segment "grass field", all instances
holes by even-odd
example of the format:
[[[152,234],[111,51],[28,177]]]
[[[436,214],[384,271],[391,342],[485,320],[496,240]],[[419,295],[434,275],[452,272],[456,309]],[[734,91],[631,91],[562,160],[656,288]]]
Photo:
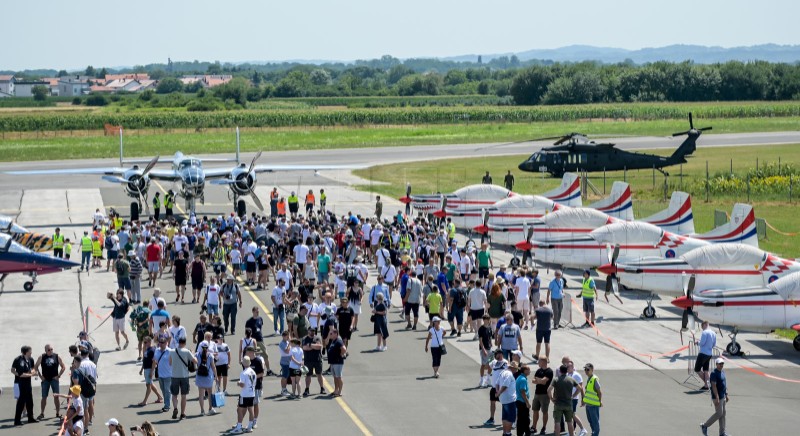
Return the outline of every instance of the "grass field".
[[[427,125],[336,127],[258,128],[243,129],[241,142],[244,151],[256,151],[302,150],[434,144],[484,143],[518,141],[579,131],[588,134],[655,136],[663,137],[688,127],[684,120],[657,120],[653,121],[581,121],[534,123],[474,123],[450,125]],[[102,131],[78,131],[74,132],[50,132],[0,133],[0,161],[20,161],[87,158],[110,158],[118,156],[118,139],[114,136],[102,136]],[[126,155],[137,157],[172,154],[176,151],[199,154],[234,151],[234,129],[218,129],[196,133],[193,129],[166,130],[159,129],[131,130],[125,137]],[[719,133],[756,132],[796,130],[800,124],[800,117],[779,118],[695,119],[698,126],[712,125],[714,129],[710,134]]]
[[[354,171],[358,176],[375,181],[389,183],[359,186],[360,189],[369,190],[396,198],[403,196],[407,182],[412,183],[412,193],[451,192],[468,184],[479,183],[484,171],[490,171],[497,183],[501,182],[506,171],[510,169],[516,178],[515,191],[525,194],[541,193],[556,187],[561,180],[519,171],[516,166],[528,156],[516,155],[485,158],[439,160],[380,166]],[[692,194],[695,225],[698,233],[713,229],[713,210],[730,211],[735,202],[746,202],[746,196],[718,195],[705,202],[705,192],[692,191],[698,181],[704,179],[706,161],[709,161],[709,173],[729,171],[732,158],[734,173],[742,173],[755,166],[756,158],[761,166],[766,162],[777,162],[779,157],[784,165],[792,162],[796,168],[800,163],[800,144],[790,145],[734,147],[698,147],[694,158],[683,167],[683,190]],[[631,186],[634,197],[634,208],[636,217],[644,217],[665,208],[667,203],[663,201],[663,176],[656,173],[654,190],[652,169],[627,172],[627,181]],[[800,223],[796,217],[797,205],[788,203],[788,191],[785,196],[776,194],[767,200],[751,197],[756,215],[783,232],[800,232]],[[767,238],[760,242],[762,248],[785,257],[800,258],[800,236],[786,237],[768,229]],[[672,167],[668,193],[680,188],[679,167]],[[623,180],[623,172],[607,172],[605,189],[609,190],[614,180]],[[602,194],[603,186],[603,173],[592,173],[589,179]],[[670,154],[672,150],[654,150],[653,153]],[[597,199],[603,195],[590,195],[589,201]],[[794,193],[795,200],[800,195]]]

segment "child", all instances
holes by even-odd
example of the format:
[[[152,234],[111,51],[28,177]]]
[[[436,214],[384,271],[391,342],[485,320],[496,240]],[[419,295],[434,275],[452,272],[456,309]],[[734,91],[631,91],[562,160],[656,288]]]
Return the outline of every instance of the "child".
[[[80,396],[81,392],[81,388],[78,384],[69,389],[71,395],[53,394],[55,398],[64,398],[68,400],[67,413],[65,418],[69,424],[67,426],[70,436],[82,436],[84,432],[84,409],[83,402]]]
[[[65,259],[69,260],[72,249],[72,245],[70,239],[65,237],[64,254]]]

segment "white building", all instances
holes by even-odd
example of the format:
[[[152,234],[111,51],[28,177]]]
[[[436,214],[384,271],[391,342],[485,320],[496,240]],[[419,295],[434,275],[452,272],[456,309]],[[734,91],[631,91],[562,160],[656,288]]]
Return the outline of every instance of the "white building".
[[[0,75],[0,98],[5,97],[10,97],[15,95],[15,79],[13,75]]]
[[[14,85],[15,85],[15,96],[20,97],[32,97],[33,93],[32,91],[35,86],[43,86],[48,90],[47,94],[50,94],[50,86],[48,82],[40,81],[16,81]]]
[[[75,76],[65,76],[60,78],[58,84],[58,96],[66,96],[70,97],[83,95],[83,93],[88,92],[90,87],[89,81],[85,77]]]

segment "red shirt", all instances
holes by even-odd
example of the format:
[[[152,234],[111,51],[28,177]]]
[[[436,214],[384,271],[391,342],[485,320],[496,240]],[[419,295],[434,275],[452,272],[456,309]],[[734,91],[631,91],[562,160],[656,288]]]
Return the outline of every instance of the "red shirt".
[[[149,244],[146,248],[146,254],[147,262],[156,262],[160,261],[161,253],[161,247],[157,244]]]

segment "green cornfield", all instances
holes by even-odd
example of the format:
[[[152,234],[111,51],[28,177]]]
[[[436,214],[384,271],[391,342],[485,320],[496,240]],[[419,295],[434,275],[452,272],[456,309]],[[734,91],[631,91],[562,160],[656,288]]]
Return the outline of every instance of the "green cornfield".
[[[784,102],[703,103],[625,104],[604,104],[557,106],[523,106],[427,107],[416,107],[327,110],[246,110],[202,113],[173,111],[153,112],[109,113],[104,112],[59,114],[18,113],[0,116],[0,132],[60,131],[101,129],[107,123],[131,129],[154,129],[252,127],[274,127],[396,125],[444,124],[502,122],[521,123],[587,120],[591,119],[642,120],[683,119],[692,111],[699,127],[704,119],[710,119],[800,116],[800,101]]]

